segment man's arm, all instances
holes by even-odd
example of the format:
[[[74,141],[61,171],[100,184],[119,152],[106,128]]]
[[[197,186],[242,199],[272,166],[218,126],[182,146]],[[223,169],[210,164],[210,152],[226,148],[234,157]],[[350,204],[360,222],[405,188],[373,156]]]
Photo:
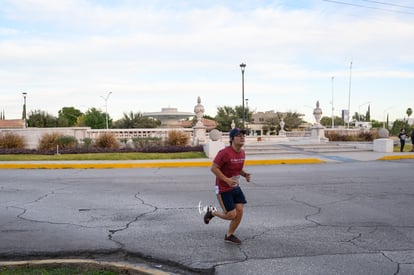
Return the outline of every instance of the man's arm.
[[[247,182],[250,182],[251,174],[246,172],[243,170],[242,170],[240,174],[241,176],[245,177]]]

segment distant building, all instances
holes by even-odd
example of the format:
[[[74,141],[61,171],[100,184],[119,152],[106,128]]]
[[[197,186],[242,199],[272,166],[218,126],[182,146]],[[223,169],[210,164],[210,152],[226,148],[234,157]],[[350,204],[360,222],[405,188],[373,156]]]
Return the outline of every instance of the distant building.
[[[0,129],[13,129],[24,128],[25,124],[23,119],[3,119],[1,120],[0,121]]]
[[[277,113],[273,110],[269,110],[271,111],[259,112],[254,113],[250,119],[250,123],[253,124],[265,124],[268,120],[273,118],[277,118]]]

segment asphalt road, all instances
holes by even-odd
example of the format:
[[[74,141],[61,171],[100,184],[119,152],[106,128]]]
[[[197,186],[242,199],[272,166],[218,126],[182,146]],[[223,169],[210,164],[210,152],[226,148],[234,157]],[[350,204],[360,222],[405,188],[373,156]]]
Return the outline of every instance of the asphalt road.
[[[247,166],[247,170],[252,173],[252,183],[241,183],[248,201],[242,223],[236,233],[243,242],[241,246],[225,243],[223,239],[229,222],[214,218],[208,226],[204,224],[198,210],[198,202],[217,204],[214,193],[214,177],[207,167],[121,169],[86,169],[28,170],[0,169],[0,260],[35,258],[73,258],[108,259],[117,261],[141,263],[173,273],[186,274],[202,272],[220,274],[414,274],[414,159],[390,161],[374,161],[296,165]]]

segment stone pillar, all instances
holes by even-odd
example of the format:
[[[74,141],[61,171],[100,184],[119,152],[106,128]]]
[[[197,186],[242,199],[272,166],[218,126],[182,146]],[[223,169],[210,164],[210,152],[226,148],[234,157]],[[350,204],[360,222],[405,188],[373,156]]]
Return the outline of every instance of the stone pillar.
[[[210,141],[205,144],[203,148],[205,153],[208,158],[215,158],[215,157],[219,151],[225,147],[224,141],[223,143],[221,140],[222,134],[219,130],[215,129],[209,133]]]
[[[389,153],[393,152],[393,140],[389,138],[389,132],[388,130],[384,128],[380,128],[378,132],[379,138],[374,140],[373,143],[373,151],[378,152],[385,152]]]

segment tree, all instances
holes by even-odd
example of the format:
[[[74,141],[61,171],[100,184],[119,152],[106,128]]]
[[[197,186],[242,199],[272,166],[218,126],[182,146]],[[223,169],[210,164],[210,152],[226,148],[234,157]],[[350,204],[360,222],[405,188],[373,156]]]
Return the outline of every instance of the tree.
[[[99,110],[95,108],[90,108],[92,109],[88,109],[86,113],[80,116],[78,120],[78,126],[87,126],[92,128],[93,129],[105,129],[106,127],[106,113]],[[108,116],[108,124],[110,128],[112,124],[112,119]]]
[[[332,118],[327,116],[323,116],[320,121],[321,125],[325,126],[326,127],[332,127]],[[342,125],[344,124],[344,120],[340,117],[339,116],[335,116],[334,119],[334,125],[339,126],[337,125]]]
[[[28,117],[27,121],[28,127],[41,127],[39,128],[48,127],[57,127],[57,118],[54,116],[44,111],[40,110],[34,110],[36,111],[31,111]]]
[[[234,107],[228,106],[218,107],[217,110],[217,115],[213,118],[218,122],[217,129],[221,131],[226,132],[230,131],[232,122],[234,121],[236,127],[242,128],[243,119],[243,106],[239,105]],[[248,107],[245,107],[245,127],[247,126],[246,124],[249,121],[253,114],[249,109]]]
[[[285,130],[290,131],[294,129],[300,127],[298,126],[305,122],[302,117],[305,115],[295,112],[287,112],[283,114],[285,125]],[[277,127],[280,128],[280,126]]]
[[[383,126],[387,129],[389,129],[389,114],[387,114],[386,123],[387,124]]]
[[[275,117],[268,118],[266,119],[264,124],[262,128],[263,129],[263,133],[265,134],[269,133],[270,135],[271,133],[276,134],[276,130],[278,129],[278,124],[279,126],[280,121],[279,117],[275,116]]]
[[[58,111],[58,126],[63,127],[71,127],[76,125],[78,121],[78,119],[83,113],[79,110],[73,107],[63,107],[62,109]]]
[[[384,123],[377,120],[371,120],[372,128],[382,128]]]
[[[125,113],[122,115],[124,115],[122,119],[115,121],[113,125],[116,128],[124,129],[137,128],[155,128],[161,124],[161,122],[155,119],[143,116],[142,113],[133,113],[131,110],[129,113]]]
[[[408,122],[405,120],[395,120],[391,129],[390,132],[391,135],[398,135],[401,129],[402,129],[403,127],[408,134],[410,128]]]
[[[370,105],[368,105],[368,110],[367,110],[365,118],[367,122],[370,122],[371,121],[370,114]]]
[[[233,120],[236,125],[236,127],[240,127],[241,123],[240,118],[237,114],[235,109],[229,106],[225,106],[221,107],[217,107],[217,114],[215,118],[218,124],[217,129],[224,132],[228,132],[231,128],[231,124]]]
[[[413,111],[411,108],[408,108],[406,112],[406,113],[408,117],[408,120],[411,115],[412,115]]]
[[[138,120],[139,114],[136,114],[131,111],[129,112],[131,113],[125,113],[123,114],[123,118],[114,122],[114,127],[116,128],[123,129],[127,129],[134,128],[134,123]]]
[[[299,125],[300,125],[305,122],[302,118],[303,116],[304,115],[296,112],[287,112],[283,113],[281,112],[277,112],[275,117],[269,118],[265,121],[265,127],[264,125],[263,129],[265,132],[269,131],[271,132],[277,130],[275,131],[280,131],[280,123],[282,119],[282,117],[285,123],[284,128],[284,130],[289,131],[299,127]]]
[[[352,117],[353,120],[356,121],[366,121],[366,116],[357,112],[355,112],[355,113]]]

